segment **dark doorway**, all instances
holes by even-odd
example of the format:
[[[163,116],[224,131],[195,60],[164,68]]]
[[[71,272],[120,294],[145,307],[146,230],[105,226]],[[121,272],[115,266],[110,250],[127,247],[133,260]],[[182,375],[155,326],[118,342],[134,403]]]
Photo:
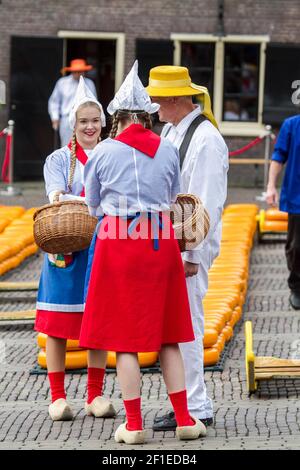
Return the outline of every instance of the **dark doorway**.
[[[14,174],[16,180],[33,180],[42,179],[44,159],[58,146],[48,112],[48,101],[56,82],[61,76],[61,69],[63,65],[63,38],[25,37],[13,36],[11,42],[11,79],[10,102],[10,118],[15,121],[14,147]],[[67,48],[66,65],[74,58],[82,58],[95,67],[86,75],[95,82],[98,95],[105,112],[109,102],[113,98],[115,89],[115,72],[116,40],[66,39]],[[102,138],[106,137],[110,127],[110,122],[107,118],[107,126],[103,131]]]
[[[56,38],[34,37],[25,37],[13,36],[11,40],[11,66],[10,99],[10,118],[15,121],[14,145],[14,174],[16,180],[34,180],[42,178],[42,169],[45,158],[53,149],[53,133],[47,108],[48,104],[48,99],[52,91],[55,82],[60,76],[60,70],[62,66],[63,48],[63,40]]]
[[[92,65],[94,68],[85,75],[94,81],[97,91],[99,99],[105,112],[109,103],[113,98],[115,91],[115,70],[116,44],[116,40],[72,39],[67,39],[67,64],[74,58],[85,58],[88,64]],[[103,132],[102,138],[106,136],[109,130],[109,119],[107,119],[107,125]]]

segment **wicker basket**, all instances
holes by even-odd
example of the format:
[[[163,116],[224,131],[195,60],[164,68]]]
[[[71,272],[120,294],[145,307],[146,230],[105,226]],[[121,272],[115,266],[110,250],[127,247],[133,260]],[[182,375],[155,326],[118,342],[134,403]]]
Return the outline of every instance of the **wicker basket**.
[[[88,247],[90,243],[97,224],[97,218],[89,215],[88,208],[84,202],[78,201],[64,201],[62,202],[55,202],[52,204],[45,205],[38,209],[34,214],[34,236],[36,244],[45,252],[54,254],[63,253],[65,254],[82,250]]]
[[[176,237],[178,241],[181,252],[194,249],[206,236],[210,228],[209,216],[200,199],[196,196],[192,194],[178,194],[176,201],[171,207],[171,217]]]

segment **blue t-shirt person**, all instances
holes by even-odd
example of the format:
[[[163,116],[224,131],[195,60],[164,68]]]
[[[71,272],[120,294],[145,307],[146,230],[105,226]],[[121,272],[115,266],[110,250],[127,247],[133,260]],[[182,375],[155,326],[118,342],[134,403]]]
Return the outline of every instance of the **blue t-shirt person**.
[[[281,190],[280,201],[280,210],[286,212],[293,214],[300,214],[300,115],[299,115],[286,119],[283,123],[279,133],[277,141],[272,156],[272,160],[282,164],[286,164],[286,169]]]

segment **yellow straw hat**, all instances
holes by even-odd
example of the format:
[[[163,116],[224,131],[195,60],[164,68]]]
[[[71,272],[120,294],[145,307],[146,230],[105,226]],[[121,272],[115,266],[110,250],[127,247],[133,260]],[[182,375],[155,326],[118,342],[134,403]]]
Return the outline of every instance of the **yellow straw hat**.
[[[212,113],[210,96],[206,87],[196,85],[192,83],[187,67],[175,66],[158,66],[150,69],[149,85],[145,88],[150,97],[167,97],[186,96],[201,95],[200,100],[203,105],[203,109],[202,114],[208,118],[217,129],[218,127],[217,123]]]

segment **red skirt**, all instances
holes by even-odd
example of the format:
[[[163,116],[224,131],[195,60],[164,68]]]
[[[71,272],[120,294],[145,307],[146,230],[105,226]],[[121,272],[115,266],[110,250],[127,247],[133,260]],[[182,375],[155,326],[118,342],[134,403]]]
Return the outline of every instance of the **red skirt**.
[[[35,323],[34,330],[48,335],[54,337],[68,339],[77,340],[79,339],[83,315],[83,312],[60,312],[41,310],[37,310]]]
[[[114,219],[112,223],[116,223],[117,238],[97,238],[85,308],[80,335],[80,346],[85,348],[107,350],[119,352],[144,352],[159,351],[162,345],[193,341],[194,337],[185,278],[181,255],[169,217],[163,216],[163,223],[167,224],[170,235],[167,239],[163,238],[161,229],[159,233],[159,249],[155,252],[152,238],[122,239],[118,237],[119,232],[124,233],[124,227],[120,228],[124,223],[126,232],[129,221],[109,216],[101,223]],[[151,229],[151,222],[146,218],[142,218],[140,224],[142,233],[143,227],[146,223],[149,233]]]

